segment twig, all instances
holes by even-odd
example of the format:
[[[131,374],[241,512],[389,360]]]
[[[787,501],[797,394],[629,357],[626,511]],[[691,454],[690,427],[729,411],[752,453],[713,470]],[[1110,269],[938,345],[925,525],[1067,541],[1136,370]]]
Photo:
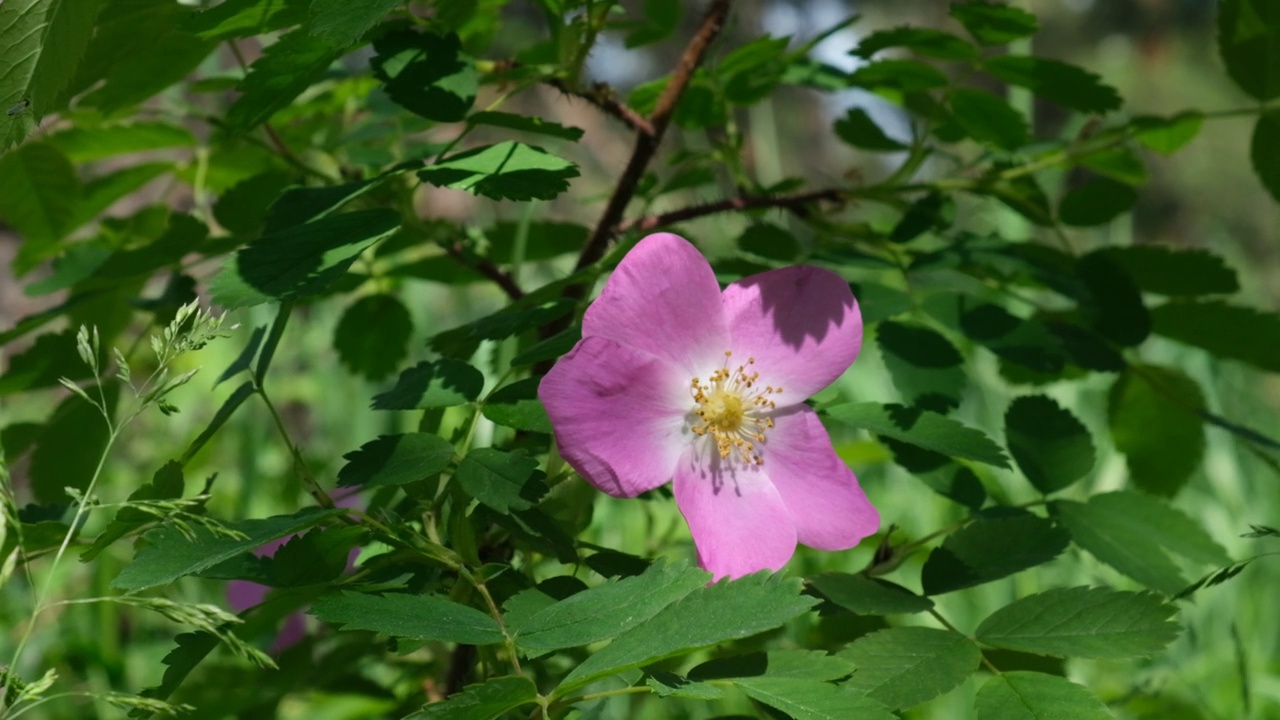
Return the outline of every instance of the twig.
[[[546,84],[557,89],[566,94],[585,100],[606,114],[622,122],[640,134],[654,135],[654,128],[651,122],[638,112],[618,99],[612,87],[604,83],[596,83],[589,90],[572,88],[561,79],[552,78],[545,81]]]
[[[613,231],[616,235],[632,230],[646,231],[701,217],[726,212],[773,208],[781,208],[804,216],[811,205],[821,202],[839,202],[845,198],[845,192],[838,189],[825,189],[791,196],[744,196],[683,208],[660,214],[636,218],[619,223]]]
[[[444,248],[448,254],[460,263],[475,270],[496,283],[507,295],[512,301],[522,299],[525,294],[511,274],[503,271],[489,260],[465,251],[461,243],[445,244]]]

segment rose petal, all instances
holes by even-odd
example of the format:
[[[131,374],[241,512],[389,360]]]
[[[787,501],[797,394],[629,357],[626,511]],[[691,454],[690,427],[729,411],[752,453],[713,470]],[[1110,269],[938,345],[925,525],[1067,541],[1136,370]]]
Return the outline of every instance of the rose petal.
[[[691,446],[680,460],[675,474],[673,488],[676,501],[690,528],[702,567],[713,573],[715,581],[725,577],[736,578],[767,569],[776,571],[782,568],[794,554],[797,538],[792,516],[776,490],[759,469],[738,464],[727,465],[713,454],[710,460],[703,458],[708,448],[696,448]]]
[[[556,363],[540,384],[538,394],[552,422],[559,449],[566,461],[594,486],[616,497],[631,497],[669,482],[682,452],[689,442],[686,415],[693,407],[687,378],[667,361],[602,337],[586,337]]]
[[[690,243],[676,235],[661,233],[645,237],[624,257],[584,316],[582,335],[606,337],[673,362],[687,374],[686,382],[718,364],[729,344],[729,335],[721,304],[720,289],[708,262]]]
[[[793,405],[821,390],[841,375],[852,363],[860,350],[863,328],[860,311],[847,282],[832,272],[818,268],[798,266],[768,271],[739,280],[726,288],[723,298],[735,352],[753,357],[762,383],[783,387],[785,392],[777,397],[779,406]]]
[[[775,427],[768,432],[762,468],[793,517],[799,542],[811,547],[828,551],[849,549],[879,529],[879,513],[871,504],[848,466],[836,455],[827,432],[813,410],[803,405],[775,416]]]
[[[230,580],[227,586],[227,598],[229,606],[236,612],[242,612],[263,602],[269,590],[267,586],[244,580]]]

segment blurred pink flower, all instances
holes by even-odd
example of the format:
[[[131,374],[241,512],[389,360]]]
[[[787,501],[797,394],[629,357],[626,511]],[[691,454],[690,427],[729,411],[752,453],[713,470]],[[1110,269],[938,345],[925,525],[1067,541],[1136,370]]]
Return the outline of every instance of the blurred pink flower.
[[[693,246],[678,236],[664,233],[647,236],[625,257],[583,319],[583,339],[550,370],[538,393],[551,419],[561,454],[573,468],[600,490],[618,497],[633,497],[672,480],[675,499],[691,530],[701,565],[718,579],[782,568],[793,555],[797,542],[823,550],[846,550],[877,530],[880,519],[849,468],[838,458],[816,413],[802,402],[837,379],[856,358],[862,342],[862,318],[848,283],[832,272],[812,267],[788,267],[746,277],[721,291],[709,264]]]

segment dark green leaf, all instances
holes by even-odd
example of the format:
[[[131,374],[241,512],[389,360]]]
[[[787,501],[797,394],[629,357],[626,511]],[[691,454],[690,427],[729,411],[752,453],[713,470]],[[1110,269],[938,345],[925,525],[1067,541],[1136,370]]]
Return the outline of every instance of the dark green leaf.
[[[873,324],[896,316],[913,308],[914,304],[909,294],[898,289],[872,282],[850,283],[855,296],[858,300],[864,323]]]
[[[976,191],[994,197],[1024,217],[1038,225],[1047,227],[1054,225],[1054,217],[1048,196],[1033,175],[1025,174],[1009,180],[1000,180]],[[1008,169],[1008,165],[997,165],[997,169]]]
[[[935,595],[986,583],[1052,560],[1065,550],[1070,541],[1068,534],[1052,522],[1024,511],[1019,511],[982,517],[946,538],[941,546],[931,553],[922,570],[921,583],[926,594]],[[1017,543],[1011,543],[1009,538],[1017,538]]]
[[[136,193],[151,181],[172,171],[175,167],[167,161],[135,165],[97,177],[82,186],[82,198],[71,221],[70,227],[77,227],[93,219],[122,198]]]
[[[156,516],[125,505],[119,510],[112,521],[94,540],[91,546],[81,553],[80,558],[81,562],[87,562],[91,560],[112,543],[138,528],[157,520]],[[129,495],[128,501],[168,500],[181,497],[184,489],[184,478],[181,464],[176,461],[170,461],[155,472],[150,482],[143,485]]]
[[[339,484],[344,486],[359,485],[368,486],[391,485],[401,485],[428,478],[446,469],[453,458],[454,448],[449,442],[435,435],[426,433],[409,433],[398,435],[385,435],[365,444],[360,449],[342,456],[348,461],[338,473]]]
[[[652,689],[661,698],[673,697],[702,700],[716,700],[724,697],[724,691],[712,684],[701,682],[691,681],[676,674],[660,670],[650,670],[645,684]]]
[[[928,598],[919,596],[900,586],[884,580],[846,573],[825,573],[809,579],[810,584],[828,600],[854,613],[872,615],[892,615],[925,612],[933,607],[933,602]]]
[[[344,365],[357,374],[371,380],[378,380],[392,373],[407,354],[407,346],[413,330],[413,323],[409,311],[396,296],[387,294],[367,295],[346,308],[335,330],[333,345]]]
[[[1001,648],[1062,657],[1119,658],[1151,655],[1165,648],[1178,634],[1178,625],[1168,620],[1177,610],[1155,594],[1113,591],[1105,588],[1074,587],[1051,590],[1022,598],[998,610],[984,620],[974,634],[979,642]]]
[[[524,252],[522,262],[545,260],[576,252],[587,242],[589,229],[580,224],[563,222],[532,222],[527,224],[506,222],[499,222],[484,232],[490,244],[484,255],[498,264],[516,263],[516,247],[523,231],[524,237]]]
[[[1235,293],[1239,288],[1236,274],[1220,257],[1205,250],[1189,248],[1183,249],[1152,245],[1135,245],[1109,248],[1102,251],[1126,272],[1142,291],[1169,296],[1185,296]]]
[[[864,692],[870,697],[895,710],[905,709],[927,701],[959,685],[977,668],[981,660],[981,653],[973,641],[955,632],[921,627],[896,627],[875,632],[858,639],[837,656],[853,662],[857,669],[844,685]]]
[[[949,227],[954,220],[955,209],[953,201],[949,197],[939,193],[929,193],[911,204],[890,233],[890,240],[899,243],[908,242],[931,230],[941,230]]]
[[[1098,76],[1073,65],[1050,59],[1027,56],[1002,55],[988,59],[983,63],[986,70],[1007,83],[1029,89],[1037,96],[1071,109],[1086,113],[1100,114],[1119,109],[1123,101],[1115,89],[1102,83]]]
[[[219,408],[209,423],[183,453],[182,461],[185,462],[193,457],[214,435],[244,401],[255,394],[254,383],[250,380],[238,386]]]
[[[227,0],[216,6],[188,14],[183,20],[181,26],[201,39],[220,41],[232,38],[260,35],[304,22],[307,4],[302,0]]]
[[[621,635],[608,646],[589,657],[566,677],[558,691],[562,693],[601,678],[728,640],[748,637],[779,626],[809,610],[818,600],[800,594],[801,584],[798,579],[763,572],[733,581],[723,581],[697,590],[663,609],[648,622],[634,627]]]
[[[1100,333],[1120,345],[1131,346],[1139,344],[1151,333],[1152,319],[1144,304],[1137,286],[1121,266],[1102,251],[1094,251],[1080,258],[1076,266],[1076,274],[1088,291],[1089,295],[1085,311],[1093,327]]]
[[[1238,360],[1270,372],[1280,372],[1280,315],[1217,301],[1200,301],[1196,302],[1171,302],[1154,309],[1151,314],[1154,322],[1154,331],[1159,335],[1202,349],[1220,358]]]
[[[269,208],[291,182],[290,175],[274,170],[254,175],[239,182],[223,193],[214,206],[214,216],[220,225],[234,233],[245,235],[252,235],[264,224]]]
[[[185,633],[175,637],[176,646],[160,661],[165,668],[160,685],[145,688],[141,693],[142,696],[164,700],[173,694],[194,668],[218,646],[219,640],[213,633],[203,632]],[[150,710],[139,709],[130,713],[130,717],[146,718],[154,715]]]
[[[8,368],[0,377],[0,396],[8,395],[34,389],[53,386],[59,383],[59,378],[65,377],[72,380],[81,380],[91,377],[91,371],[78,356],[76,346],[76,331],[70,328],[59,333],[48,333],[38,336],[33,344],[24,351],[7,357]]]
[[[511,141],[484,146],[453,155],[417,173],[421,179],[434,185],[460,190],[495,199],[524,200],[541,199],[550,200],[569,188],[568,180],[578,176],[579,172],[575,164],[551,154],[537,147]]]
[[[236,88],[242,93],[227,111],[226,122],[233,131],[244,132],[257,126],[288,105],[299,95],[314,83],[337,58],[339,53],[333,46],[300,30],[285,35],[264,50],[263,55],[251,65],[244,79]]]
[[[399,105],[425,118],[439,122],[463,121],[475,100],[479,80],[472,60],[461,53],[461,42],[457,35],[440,36],[408,30],[399,30],[382,35],[374,41],[375,56],[370,61],[376,77],[381,80],[388,95]]]
[[[495,423],[520,430],[545,433],[552,433],[551,422],[537,394],[540,378],[528,378],[500,388],[486,398],[482,410],[484,416]]]
[[[1004,4],[976,0],[962,4],[953,2],[949,13],[959,21],[974,38],[984,45],[1000,45],[1034,34],[1039,28],[1036,17],[1027,11]]]
[[[984,684],[976,696],[976,715],[984,720],[1055,720],[1059,718],[1074,720],[1113,720],[1113,716],[1102,702],[1086,689],[1061,677],[1028,671],[1013,671],[994,676]]]
[[[170,148],[185,148],[194,147],[196,143],[194,136],[186,128],[159,121],[140,121],[126,124],[72,127],[47,136],[46,142],[59,150],[73,163],[84,163],[120,155]]]
[[[472,451],[460,462],[455,476],[462,488],[474,498],[500,512],[505,513],[515,510],[526,510],[536,505],[549,489],[544,482],[545,474],[538,470],[538,461],[527,456],[522,452],[506,452],[492,448],[483,448]]]
[[[269,206],[264,233],[273,234],[294,226],[325,217],[352,200],[370,191],[396,173],[393,171],[364,180],[333,186],[311,187],[292,187],[285,191]]]
[[[820,651],[797,649],[758,652],[713,659],[692,668],[688,674],[690,679],[701,681],[717,679],[755,677],[791,678],[815,681],[832,681],[847,677],[854,669],[854,665],[843,658]]]
[[[1002,98],[984,91],[961,88],[953,91],[950,98],[950,105],[957,122],[967,135],[976,141],[1008,150],[1016,149],[1027,143],[1030,138],[1030,130],[1025,118]]]
[[[849,77],[849,85],[870,90],[891,89],[903,92],[915,92],[944,87],[948,84],[947,76],[932,66],[910,60],[889,59],[875,61],[860,67]]]
[[[940,413],[945,413],[959,406],[967,378],[960,353],[945,337],[935,331],[923,326],[905,324],[886,320],[877,327],[876,338],[887,368],[896,387],[908,403],[920,408]]]
[[[684,4],[675,0],[645,0],[642,6],[643,19],[625,24],[630,29],[624,41],[627,48],[635,48],[651,44],[667,38],[678,28],[684,12]]]
[[[265,336],[267,326],[258,326],[253,330],[249,339],[244,348],[234,361],[230,364],[216,380],[214,386],[216,386],[240,373],[250,369]]]
[[[466,119],[467,124],[471,126],[483,125],[497,127],[553,137],[575,142],[583,138],[584,132],[581,128],[564,125],[537,117],[497,111],[481,111],[469,115]]]
[[[474,401],[483,389],[484,377],[480,371],[461,361],[445,358],[431,362],[423,362],[402,372],[392,389],[373,397],[372,408],[382,410],[402,410],[439,408],[459,405]]]
[[[1069,191],[1059,203],[1058,214],[1064,224],[1085,227],[1105,224],[1131,209],[1137,201],[1138,193],[1129,185],[1104,177],[1091,179]]]
[[[721,82],[723,95],[727,101],[741,105],[749,105],[766,98],[781,81],[786,68],[785,59],[789,38],[774,38],[766,35],[739,46],[725,56],[719,63],[716,70]]]
[[[752,223],[738,239],[738,248],[764,258],[781,262],[792,262],[799,253],[800,248],[795,236],[780,227],[767,223]]]
[[[1116,449],[1125,455],[1131,482],[1140,489],[1157,494],[1172,496],[1189,480],[1200,464],[1205,448],[1204,424],[1196,410],[1204,407],[1204,397],[1197,383],[1180,370],[1155,366],[1135,366],[1133,370],[1121,375],[1110,390],[1108,413],[1111,436]]]
[[[836,121],[834,129],[837,136],[852,146],[862,149],[876,151],[899,151],[907,148],[904,144],[887,136],[873,120],[867,112],[860,108],[851,108],[844,117]]]
[[[1015,316],[1003,307],[988,303],[974,303],[964,295],[946,301],[945,307],[939,304],[939,311],[957,312],[960,329],[969,337],[992,351],[1003,359],[1042,373],[1056,374],[1061,372],[1067,359],[1061,342],[1044,323],[1034,319],[1025,319]]]
[[[1019,397],[1011,404],[1005,415],[1006,442],[1010,452],[1021,471],[1042,494],[1049,494],[1065,488],[1085,476],[1095,465],[1095,451],[1089,432],[1070,411],[1061,407],[1051,398],[1041,395]]]
[[[109,428],[100,410],[82,398],[72,395],[61,402],[45,424],[30,458],[30,487],[38,503],[48,504],[68,502],[65,487],[83,491],[89,486],[103,452],[107,449]],[[108,412],[113,414],[120,392],[119,384],[109,383],[103,388]]]
[[[796,720],[894,720],[896,716],[883,705],[855,689],[840,685],[799,678],[765,676],[738,679],[735,684],[745,691],[751,698],[783,712]]]
[[[431,348],[448,355],[471,356],[481,340],[497,340],[540,327],[573,311],[576,305],[573,301],[563,298],[535,304],[531,302],[518,303],[482,319],[438,334],[430,342]]]
[[[1180,149],[1196,137],[1203,125],[1205,115],[1198,111],[1187,111],[1168,118],[1148,115],[1135,117],[1130,122],[1135,140],[1147,148],[1163,154],[1170,154]]]
[[[862,39],[852,54],[868,59],[882,50],[893,48],[906,48],[918,54],[948,60],[969,60],[978,58],[978,50],[973,45],[961,38],[946,32],[926,28],[910,27],[900,27],[892,29],[877,31]]]
[[[227,262],[210,283],[215,302],[228,310],[282,300],[300,299],[322,294],[345,273],[362,251],[396,231],[400,223],[400,216],[392,210],[380,209],[326,216],[315,221],[287,228],[261,238],[240,251]]]
[[[1267,101],[1280,96],[1280,6],[1268,0],[1222,0],[1218,9],[1218,37],[1219,51],[1230,76],[1241,89],[1258,101]]]
[[[14,228],[23,239],[20,255],[14,269],[20,275],[52,251],[65,234],[71,230],[82,191],[81,185],[71,164],[60,152],[47,143],[33,142],[0,156],[0,219]]]
[[[424,709],[409,716],[403,720],[489,720],[500,717],[520,706],[537,701],[537,690],[532,681],[524,677],[494,677],[481,684],[468,685],[460,692],[451,696],[445,700],[427,705]]]
[[[867,403],[848,403],[827,408],[826,412],[832,419],[929,450],[946,455],[968,459],[1008,469],[1008,461],[1001,449],[982,432],[935,413],[893,404]]]
[[[325,40],[336,47],[347,47],[358,40],[392,10],[403,3],[403,0],[364,0],[357,2],[350,0],[314,0],[310,3],[309,12],[310,20],[309,31],[312,35]]]
[[[331,582],[341,576],[348,566],[351,551],[367,534],[367,529],[357,526],[338,526],[314,529],[303,535],[296,536],[277,549],[271,560],[270,569],[273,584],[282,587],[296,587]]]
[[[189,541],[175,528],[166,526],[151,530],[144,535],[146,544],[112,582],[112,587],[129,593],[167,584],[181,577],[203,571],[276,539],[297,533],[319,524],[344,512],[340,509],[306,508],[294,514],[247,520],[229,524],[230,528],[244,534],[245,538],[240,539],[217,535],[201,527],[195,528],[196,541]]]
[[[501,628],[492,617],[476,609],[436,596],[399,593],[378,595],[349,592],[319,598],[308,613],[328,623],[340,626],[343,631],[365,630],[391,637],[423,641],[441,641],[480,645],[502,643],[504,638]]]

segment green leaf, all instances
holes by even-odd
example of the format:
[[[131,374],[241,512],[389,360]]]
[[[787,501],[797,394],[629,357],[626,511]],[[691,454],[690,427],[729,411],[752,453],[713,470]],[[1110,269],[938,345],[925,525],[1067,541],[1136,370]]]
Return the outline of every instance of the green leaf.
[[[1097,177],[1071,189],[1061,200],[1058,207],[1058,215],[1062,222],[1068,225],[1086,227],[1105,224],[1131,209],[1137,203],[1138,193],[1132,186],[1104,177]]]
[[[889,59],[874,61],[860,67],[850,76],[848,81],[851,86],[864,88],[871,91],[890,89],[905,93],[924,91],[944,87],[948,84],[947,76],[932,66],[912,60]]]
[[[1151,655],[1163,649],[1177,637],[1179,626],[1169,619],[1177,610],[1153,593],[1121,592],[1103,588],[1073,587],[1050,590],[1022,598],[996,611],[981,623],[975,633],[975,638],[981,643],[1001,648],[1062,657],[1119,658]]]
[[[902,217],[890,232],[890,240],[899,243],[908,242],[931,230],[941,230],[949,227],[954,220],[955,208],[951,198],[940,193],[929,193],[914,202],[907,208]]]
[[[59,504],[69,501],[65,489],[69,487],[83,491],[89,486],[102,455],[107,449],[109,429],[100,410],[80,397],[73,395],[63,400],[56,408],[44,426],[30,457],[29,476],[30,488],[37,502],[45,504]],[[121,389],[117,383],[107,383],[103,391],[108,413],[113,415]]]
[[[649,621],[665,608],[705,586],[709,577],[706,572],[682,563],[669,563],[659,560],[639,575],[603,584],[572,595],[518,621],[512,620],[509,627],[520,646],[537,654],[566,648],[582,646],[606,639],[614,638]]]
[[[1117,378],[1109,393],[1108,417],[1111,436],[1115,448],[1125,456],[1130,481],[1139,488],[1159,495],[1172,496],[1185,485],[1200,465],[1206,444],[1203,420],[1195,411],[1205,407],[1204,396],[1197,383],[1181,371],[1173,368],[1137,365]]]
[[[445,700],[427,705],[422,710],[407,717],[403,720],[489,720],[500,717],[514,709],[537,700],[537,690],[531,679],[521,676],[491,678],[481,684],[467,685],[462,691],[451,696]]]
[[[565,222],[535,222],[527,223],[499,222],[484,232],[489,245],[485,255],[499,265],[516,263],[516,248],[520,233],[524,233],[524,249],[523,262],[549,259],[576,252],[587,242],[590,231],[583,225]]]
[[[343,456],[347,462],[338,473],[339,484],[344,486],[361,485],[365,486],[402,485],[431,477],[447,468],[453,458],[454,449],[451,443],[435,435],[426,433],[408,433],[397,435],[385,435],[365,444],[359,449]]]
[[[1227,565],[1231,558],[1192,518],[1154,498],[1129,491],[1122,491],[1092,496],[1085,504],[1063,501],[1054,502],[1051,507],[1059,522],[1070,532],[1075,543],[1103,562],[1146,586],[1168,594],[1176,594],[1188,584],[1170,557],[1172,553],[1201,564]]]
[[[0,157],[0,219],[13,227],[24,240],[15,269],[20,275],[50,253],[67,232],[71,231],[82,190],[74,168],[63,155],[47,143],[33,142],[22,146]]]
[[[642,47],[662,40],[668,37],[678,28],[684,13],[684,4],[670,0],[645,0],[642,6],[643,19],[626,23],[625,27],[629,29],[624,45],[628,48]],[[623,22],[617,24],[623,27]]]
[[[182,27],[202,39],[220,41],[232,38],[261,35],[304,22],[306,15],[306,3],[302,0],[227,0],[215,6],[186,15],[182,21]]]
[[[536,329],[573,311],[577,304],[565,298],[543,302],[533,303],[527,295],[524,300],[484,318],[438,334],[429,342],[432,349],[447,355],[471,356],[474,352],[480,341],[502,339],[529,330]]]
[[[1033,175],[1022,175],[1009,180],[1000,180],[976,191],[994,197],[1027,219],[1040,226],[1048,227],[1054,225],[1054,217],[1048,196]],[[1006,164],[997,164],[994,170],[1004,170],[1012,166]]]
[[[951,92],[950,103],[956,121],[969,137],[981,143],[989,144],[1005,150],[1017,149],[1030,140],[1030,129],[1025,118],[1002,98],[985,91],[960,88]]]
[[[344,48],[354,43],[362,37],[393,9],[402,4],[404,0],[363,0],[354,2],[350,0],[312,0],[309,10],[310,21],[309,28],[310,34],[326,41],[336,47]]]
[[[1119,109],[1123,102],[1115,89],[1103,83],[1098,76],[1076,66],[1051,59],[1027,56],[1002,55],[985,60],[983,67],[993,75],[1009,84],[1029,89],[1037,96],[1065,107],[1085,113],[1100,114]]]
[[[371,191],[398,171],[392,171],[368,179],[334,186],[312,187],[293,187],[286,190],[269,206],[264,233],[273,234],[293,226],[326,217],[349,202]]]
[[[389,236],[399,228],[400,218],[395,211],[380,209],[332,215],[266,235],[241,250],[227,262],[210,283],[214,302],[229,310],[283,300],[300,299],[322,294],[345,273],[361,252],[378,241]]]
[[[1115,147],[1107,150],[1087,154],[1080,158],[1079,162],[1081,166],[1130,185],[1143,185],[1147,180],[1147,171],[1141,158],[1127,147]]]
[[[157,520],[156,516],[125,505],[119,510],[112,521],[94,540],[91,546],[82,552],[79,558],[81,562],[91,561],[103,550],[111,544],[136,529]],[[184,479],[181,463],[171,460],[155,472],[151,481],[134,490],[128,497],[128,501],[168,500],[181,497],[184,489]]]
[[[1187,111],[1171,117],[1163,117],[1146,115],[1134,117],[1130,122],[1134,139],[1145,147],[1163,154],[1170,154],[1180,149],[1196,137],[1203,125],[1205,115],[1198,111]]]
[[[705,662],[691,669],[688,674],[690,679],[701,681],[732,678],[762,677],[803,679],[813,681],[833,681],[849,676],[855,669],[854,664],[839,656],[829,655],[823,651],[793,649],[758,652],[713,659]]]
[[[237,87],[242,94],[227,111],[227,124],[234,132],[245,132],[257,126],[288,105],[299,95],[314,83],[337,58],[340,53],[333,46],[300,30],[296,30],[283,36],[273,44],[265,48],[262,56],[251,64],[247,74]]]
[[[1280,6],[1268,0],[1222,0],[1218,9],[1218,38],[1219,50],[1229,75],[1241,89],[1258,101],[1268,101],[1280,96]]]
[[[193,148],[197,142],[194,137],[186,128],[159,121],[140,121],[126,124],[116,124],[86,127],[72,127],[47,136],[45,142],[62,152],[72,163],[84,163],[118,155],[170,148]]]
[[[876,328],[876,339],[893,382],[908,403],[920,408],[940,413],[945,413],[959,406],[967,380],[961,354],[944,336],[924,326],[885,321]]]
[[[202,527],[194,528],[196,541],[188,541],[177,529],[165,526],[149,531],[143,536],[146,544],[112,582],[112,587],[131,593],[167,584],[181,577],[200,572],[252,550],[270,541],[303,531],[345,512],[341,509],[306,508],[294,514],[247,520],[227,525],[231,529],[244,534],[243,539],[217,535]]]
[[[930,599],[915,594],[905,588],[882,579],[844,573],[825,573],[809,579],[810,584],[828,600],[854,613],[864,615],[890,615],[926,612],[934,606]]]
[[[1038,21],[1034,15],[1024,10],[1004,4],[980,1],[972,1],[963,4],[953,3],[950,9],[950,14],[963,25],[970,34],[983,45],[1001,45],[1034,34],[1039,28]]]
[[[495,199],[521,200],[552,199],[569,188],[568,180],[580,175],[576,165],[535,146],[510,141],[492,145],[488,145],[452,155],[437,163],[418,172],[420,179],[437,186],[460,190]]]
[[[385,636],[422,641],[440,641],[479,645],[502,643],[505,638],[498,623],[490,616],[476,609],[437,596],[394,593],[379,595],[349,592],[320,597],[308,612],[321,620],[339,626],[342,631],[363,630],[372,631]]]
[[[1095,465],[1095,451],[1088,429],[1071,413],[1046,395],[1021,396],[1011,404],[1005,415],[1006,442],[1010,452],[1021,471],[1042,494],[1049,494],[1065,488],[1085,476]]]
[[[37,120],[65,108],[67,98],[64,91],[74,78],[94,33],[95,22],[104,4],[103,0],[54,0],[45,4],[48,8],[41,34],[38,55],[30,77],[28,97],[31,101],[31,111]],[[18,28],[10,27],[0,18],[0,27],[5,27],[10,37],[19,37],[14,31],[21,32]],[[4,84],[0,84],[0,101],[7,97]],[[0,66],[11,67],[5,58],[0,58]],[[6,149],[0,142],[0,152]],[[17,82],[17,77],[8,82]]]
[[[335,581],[347,570],[352,549],[368,536],[368,530],[360,525],[350,526],[333,526],[314,529],[303,535],[296,536],[277,549],[270,562],[270,572],[274,586],[287,587],[299,587]]]
[[[502,128],[558,138],[575,142],[581,139],[585,133],[581,128],[564,125],[537,117],[497,111],[480,111],[472,114],[466,118],[467,125],[475,127],[481,125]]]
[[[70,78],[92,33],[93,21],[97,11],[96,2],[91,2],[78,13],[69,0],[6,0],[0,7],[0,66],[6,69],[0,76],[0,104],[6,111],[0,118],[0,154],[19,143],[35,129],[37,123],[44,115],[62,109],[52,101]],[[0,178],[8,173],[0,170]],[[0,198],[7,193],[0,189]]]
[[[527,378],[500,388],[487,397],[482,408],[482,414],[490,420],[500,425],[526,431],[552,433],[551,422],[537,394],[540,378]]]
[[[406,109],[427,119],[439,122],[456,122],[464,119],[476,99],[478,77],[472,60],[461,53],[461,42],[457,35],[440,36],[408,30],[399,30],[384,34],[374,41],[375,56],[370,60],[375,76],[384,83],[385,91],[392,100]]]
[[[826,408],[826,413],[834,420],[945,455],[968,459],[1003,468],[1009,468],[1008,460],[1001,449],[982,432],[935,413],[895,404],[865,403],[847,403]]]
[[[1154,333],[1204,350],[1220,358],[1238,360],[1270,372],[1280,372],[1280,315],[1218,301],[1169,302],[1153,310]]]
[[[1069,545],[1069,534],[1051,521],[1024,511],[1007,511],[1003,514],[983,516],[960,530],[947,536],[942,545],[931,553],[922,570],[921,582],[926,595],[936,595],[986,583],[1053,560]],[[1017,543],[1011,543],[1009,538],[1017,538]]]
[[[335,330],[333,344],[341,362],[355,373],[371,380],[378,380],[392,373],[407,354],[407,346],[413,330],[413,323],[409,311],[396,296],[387,294],[366,295],[346,308]]]
[[[526,510],[536,505],[549,489],[544,482],[545,474],[538,470],[539,462],[520,451],[506,452],[492,448],[484,448],[471,451],[460,463],[455,476],[462,488],[473,497],[500,512],[505,513],[515,510]]]
[[[373,397],[372,408],[380,410],[403,410],[441,408],[461,405],[476,400],[484,387],[484,376],[480,371],[468,364],[454,359],[446,358],[430,362],[422,362],[402,372],[391,389]]]
[[[775,225],[767,223],[753,223],[739,236],[737,243],[740,249],[767,259],[783,262],[793,262],[800,250],[799,244],[794,235]]]
[[[1076,265],[1076,274],[1088,292],[1088,299],[1084,309],[1094,329],[1116,343],[1126,346],[1133,346],[1141,343],[1151,332],[1152,320],[1136,285],[1120,265],[1103,252],[1095,251],[1080,258]]]
[[[970,60],[978,58],[978,50],[972,44],[957,36],[938,30],[914,27],[900,27],[891,29],[876,31],[862,39],[857,47],[851,54],[867,59],[883,50],[893,48],[905,48],[921,55],[947,60]]]
[[[265,222],[269,208],[291,183],[290,175],[276,170],[270,170],[249,177],[237,183],[224,192],[213,206],[214,216],[220,225],[233,233],[252,236]]]
[[[141,692],[141,696],[164,700],[173,694],[182,682],[219,644],[219,638],[210,632],[183,633],[174,638],[176,645],[161,661],[165,668],[160,684],[146,688]],[[130,717],[148,718],[154,714],[149,711],[140,709],[130,713]]]
[[[895,710],[905,709],[927,701],[958,686],[977,668],[981,661],[981,652],[974,642],[956,632],[920,627],[895,627],[871,633],[860,638],[837,655],[852,662],[858,668],[844,685],[864,692],[870,697]]]
[[[904,144],[887,136],[874,121],[866,111],[860,108],[851,108],[846,116],[836,121],[834,128],[836,135],[851,146],[866,150],[879,151],[900,151],[906,148]]]
[[[1153,245],[1135,245],[1107,248],[1102,252],[1125,271],[1141,291],[1170,296],[1187,296],[1234,293],[1239,290],[1236,273],[1220,257],[1205,250],[1189,248],[1175,248]]]
[[[818,600],[800,594],[801,584],[799,579],[761,572],[738,580],[720,582],[697,590],[663,609],[648,622],[628,630],[603,649],[588,657],[564,679],[556,693],[561,694],[601,678],[725,641],[748,637],[777,627],[809,610]]]
[[[8,395],[38,388],[55,386],[63,376],[74,381],[91,377],[91,371],[77,355],[76,332],[69,328],[59,333],[48,333],[38,336],[33,344],[22,352],[7,357],[8,368],[0,377],[0,396]]]
[[[692,681],[670,672],[651,669],[644,683],[662,698],[672,697],[702,700],[716,700],[724,697],[724,691],[715,685],[707,683]]]
[[[886,707],[857,690],[845,686],[805,679],[766,677],[743,678],[734,682],[748,695],[758,701],[783,712],[796,720],[895,720],[895,715]]]
[[[994,676],[983,685],[976,697],[976,714],[983,720],[1106,720],[1113,720],[1113,716],[1102,702],[1086,689],[1058,676],[1026,671],[1013,671]]]
[[[74,215],[70,220],[70,227],[78,227],[92,220],[120,199],[136,193],[143,187],[153,180],[171,172],[175,168],[170,162],[157,162],[135,165],[97,177],[83,185],[82,197]]]

